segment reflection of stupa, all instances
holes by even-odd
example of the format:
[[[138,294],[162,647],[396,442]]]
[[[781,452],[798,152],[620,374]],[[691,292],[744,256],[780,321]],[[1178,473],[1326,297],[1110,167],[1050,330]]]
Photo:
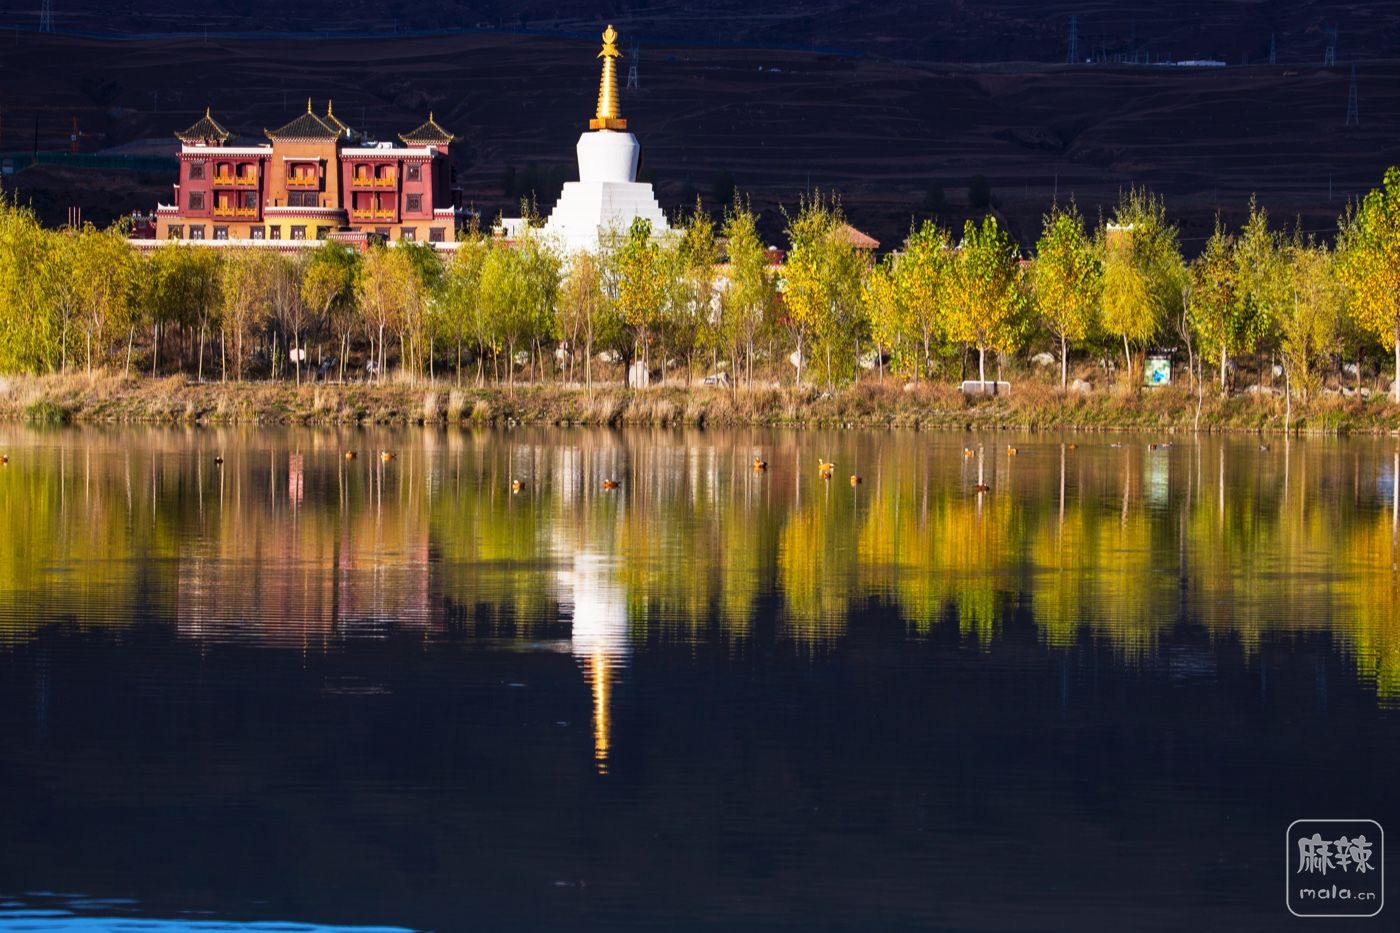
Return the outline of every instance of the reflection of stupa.
[[[636,217],[650,220],[653,236],[667,232],[667,224],[650,184],[636,182],[640,147],[634,135],[627,131],[627,122],[620,114],[616,75],[616,60],[621,54],[616,47],[617,33],[610,24],[603,34],[604,44],[599,56],[604,61],[595,117],[589,123],[590,131],[582,134],[577,145],[579,181],[566,183],[559,199],[545,226],[545,234],[555,236],[567,251],[597,250],[601,238],[626,232]]]
[[[610,695],[613,682],[627,663],[630,649],[627,633],[627,609],[625,592],[611,577],[609,566],[605,559],[595,555],[576,554],[573,569],[559,573],[559,595],[562,604],[572,604],[572,654],[582,665],[585,679],[592,689],[595,760],[599,773],[607,773],[611,744]]]

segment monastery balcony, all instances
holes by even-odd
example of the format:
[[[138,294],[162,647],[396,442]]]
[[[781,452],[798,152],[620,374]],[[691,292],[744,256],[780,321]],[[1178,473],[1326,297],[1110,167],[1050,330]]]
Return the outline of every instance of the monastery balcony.
[[[354,176],[351,183],[353,188],[384,188],[391,189],[396,187],[397,177],[393,174],[382,176]]]
[[[214,217],[245,217],[254,218],[258,216],[258,209],[255,207],[245,207],[221,206],[215,205],[212,212]]]
[[[304,175],[288,175],[286,181],[286,186],[291,189],[312,189],[319,188],[320,182],[319,176],[315,175],[308,174]]]
[[[216,175],[212,179],[215,186],[242,188],[255,188],[258,184],[258,176]]]
[[[396,216],[395,211],[369,210],[353,210],[349,213],[352,219],[361,220],[384,220],[393,221]]]

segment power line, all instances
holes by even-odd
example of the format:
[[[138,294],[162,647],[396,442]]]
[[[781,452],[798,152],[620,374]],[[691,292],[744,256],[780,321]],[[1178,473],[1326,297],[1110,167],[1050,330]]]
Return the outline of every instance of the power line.
[[[1358,95],[1356,66],[1352,64],[1351,71],[1345,126],[1359,126],[1359,118]]]
[[[630,61],[629,65],[625,90],[640,90],[639,73],[639,65],[640,49],[638,45],[634,43],[629,50],[628,57]]]

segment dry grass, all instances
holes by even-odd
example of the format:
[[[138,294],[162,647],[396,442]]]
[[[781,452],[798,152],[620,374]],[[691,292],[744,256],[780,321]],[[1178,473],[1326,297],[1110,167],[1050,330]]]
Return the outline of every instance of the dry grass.
[[[70,374],[35,377],[0,377],[0,420],[41,422],[270,423],[477,423],[856,426],[912,428],[985,428],[1192,431],[1198,396],[1186,387],[1141,390],[1101,388],[1089,393],[1061,392],[1055,385],[1029,380],[1017,384],[1008,398],[968,400],[952,384],[868,380],[832,393],[813,387],[736,389],[670,386],[631,391],[615,385],[594,387],[534,386],[439,389],[421,381],[298,387],[288,383],[193,383],[178,377],[155,379],[104,374]],[[1369,399],[1320,396],[1307,403],[1295,399],[1290,427],[1297,431],[1335,433],[1393,433],[1400,429],[1400,407],[1379,394]],[[1200,427],[1204,430],[1280,431],[1284,429],[1285,403],[1279,396],[1238,394],[1227,399],[1210,389],[1201,396]]]

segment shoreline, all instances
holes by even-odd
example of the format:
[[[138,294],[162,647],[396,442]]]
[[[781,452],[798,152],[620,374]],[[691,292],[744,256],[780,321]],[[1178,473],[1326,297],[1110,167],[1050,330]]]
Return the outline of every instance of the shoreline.
[[[1038,381],[1016,384],[1008,398],[968,401],[953,384],[866,382],[830,393],[814,387],[738,389],[675,385],[637,389],[602,383],[591,388],[559,384],[460,386],[444,381],[367,383],[193,382],[184,378],[73,374],[0,377],[0,422],[36,424],[283,424],[294,425],[523,424],[569,426],[740,426],[936,430],[1195,431],[1197,395],[1186,387],[1063,393]],[[1289,433],[1391,435],[1400,433],[1400,406],[1375,392],[1370,398],[1331,395],[1293,404]],[[1199,431],[1284,434],[1286,406],[1282,396],[1239,394],[1225,399],[1208,389],[1201,401]]]

